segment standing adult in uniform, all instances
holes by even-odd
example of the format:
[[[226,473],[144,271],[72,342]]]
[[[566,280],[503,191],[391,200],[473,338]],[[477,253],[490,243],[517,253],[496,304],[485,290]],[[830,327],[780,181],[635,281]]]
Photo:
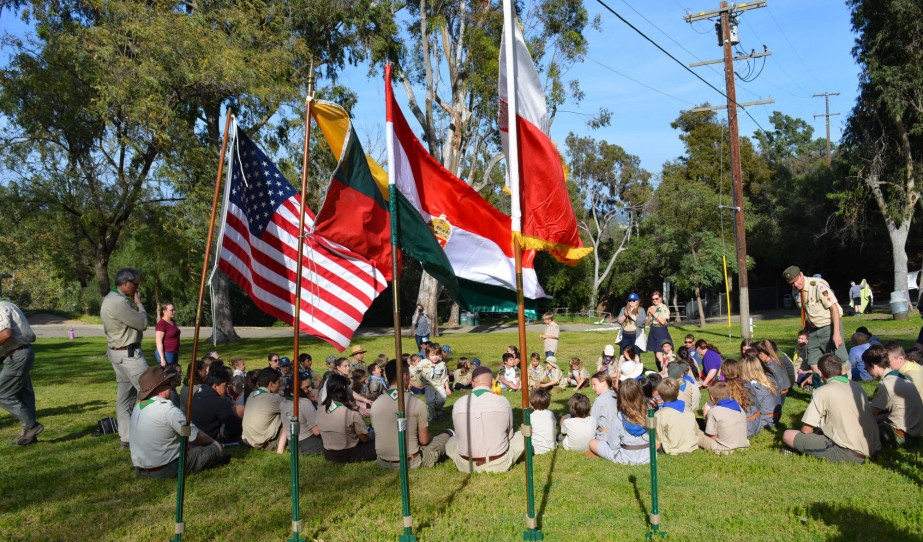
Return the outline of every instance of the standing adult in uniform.
[[[842,310],[828,283],[821,278],[812,277],[808,280],[798,266],[790,266],[783,273],[783,277],[793,288],[792,295],[797,305],[802,308],[805,321],[805,329],[808,333],[808,343],[805,350],[805,358],[815,373],[820,374],[817,364],[823,354],[834,353],[843,363],[848,378],[852,378],[849,368],[848,354],[843,337]]]
[[[20,309],[8,300],[0,300],[0,366],[0,406],[19,419],[23,431],[11,445],[27,445],[36,442],[37,435],[43,431],[44,426],[36,420],[35,396],[30,375],[34,360],[34,352],[31,346],[36,337]]]
[[[664,302],[660,291],[655,291],[652,295],[652,305],[648,310],[647,315],[650,327],[650,331],[647,344],[647,351],[655,353],[656,359],[657,370],[662,372],[664,355],[662,344],[666,341],[673,345],[667,326],[670,316],[670,310]]]
[[[132,410],[137,400],[140,376],[149,368],[140,345],[144,331],[148,325],[147,314],[142,304],[139,290],[140,280],[140,272],[132,268],[123,268],[118,271],[115,278],[116,288],[103,299],[100,311],[108,346],[107,355],[113,366],[118,387],[116,409],[121,448],[129,449],[129,428]]]

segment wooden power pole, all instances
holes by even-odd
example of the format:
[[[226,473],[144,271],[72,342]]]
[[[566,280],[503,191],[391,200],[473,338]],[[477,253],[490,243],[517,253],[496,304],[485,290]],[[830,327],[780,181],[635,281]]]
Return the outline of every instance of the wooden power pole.
[[[689,13],[683,18],[688,22],[692,22],[716,17],[720,17],[719,42],[723,48],[727,96],[727,104],[730,138],[730,148],[732,168],[733,196],[735,211],[735,233],[737,254],[740,327],[742,339],[750,338],[750,320],[746,241],[742,186],[742,175],[740,159],[737,106],[735,84],[734,62],[732,42],[732,22],[736,33],[736,23],[737,13],[766,6],[766,1],[761,1],[731,6],[725,1],[721,1],[719,9],[695,14]]]
[[[829,96],[835,96],[840,94],[838,93],[826,93],[822,94],[816,94],[812,97],[825,97],[826,113],[814,115],[814,119],[821,116],[825,117],[826,123],[826,146],[828,165],[832,163],[830,139],[830,125],[829,116],[838,115],[841,113],[830,113],[829,109]]]

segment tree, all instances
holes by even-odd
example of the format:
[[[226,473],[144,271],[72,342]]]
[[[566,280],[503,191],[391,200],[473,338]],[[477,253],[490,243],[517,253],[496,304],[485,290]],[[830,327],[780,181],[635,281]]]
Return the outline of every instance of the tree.
[[[589,306],[593,310],[597,309],[599,289],[610,273],[617,258],[627,247],[640,216],[640,211],[650,195],[650,174],[640,167],[640,158],[629,154],[619,146],[602,141],[597,143],[592,137],[579,137],[572,133],[566,139],[571,178],[577,187],[579,201],[585,202],[586,210],[578,221],[579,228],[589,237],[593,248],[593,276]]]
[[[417,0],[406,3],[407,14],[411,21],[408,42],[403,49],[393,48],[389,58],[394,65],[393,74],[406,91],[409,110],[422,126],[422,138],[431,154],[455,175],[464,178],[478,190],[483,190],[494,177],[490,175],[501,158],[499,133],[496,129],[499,42],[502,31],[503,14],[500,4],[492,2],[452,2]],[[536,0],[520,12],[520,18],[533,51],[533,59],[546,75],[545,85],[551,118],[568,97],[579,100],[582,94],[576,81],[566,82],[564,75],[573,63],[581,60],[586,53],[587,43],[583,33],[589,23],[588,15],[581,2],[574,0]],[[425,272],[420,283],[418,299],[431,314],[435,314],[439,284]],[[591,122],[596,125],[608,123],[608,113],[604,110]],[[424,91],[422,106],[413,84],[422,84]],[[381,38],[388,43],[402,42],[397,34]],[[478,171],[485,172],[480,181],[475,178]]]
[[[920,192],[920,149],[923,142],[923,25],[923,6],[915,0],[898,0],[887,2],[850,0],[853,30],[857,35],[853,55],[862,68],[859,87],[860,95],[847,120],[845,159],[854,180],[858,182],[875,203],[884,220],[891,243],[895,291],[902,291],[907,295],[907,264],[906,243],[917,204],[921,203]],[[857,191],[847,189],[846,193],[855,195]]]

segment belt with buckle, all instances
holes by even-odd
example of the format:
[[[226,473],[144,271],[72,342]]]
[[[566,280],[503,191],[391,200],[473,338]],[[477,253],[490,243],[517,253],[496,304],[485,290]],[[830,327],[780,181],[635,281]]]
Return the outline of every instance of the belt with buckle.
[[[18,351],[22,350],[28,347],[29,346],[28,344],[24,344],[12,350],[0,359],[0,364],[1,364],[14,353]]]
[[[130,348],[138,348],[140,347],[139,343],[134,343],[124,347],[117,348],[113,347],[110,347],[110,350],[118,351],[122,351],[127,350]]]
[[[487,457],[471,458],[465,456],[459,453],[460,458],[464,460],[473,462],[476,466],[480,466],[503,457],[506,453],[501,454]]]

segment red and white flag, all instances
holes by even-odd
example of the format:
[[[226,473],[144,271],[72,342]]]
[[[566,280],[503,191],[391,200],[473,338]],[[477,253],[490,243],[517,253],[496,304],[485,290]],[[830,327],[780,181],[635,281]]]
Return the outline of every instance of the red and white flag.
[[[550,126],[543,89],[537,72],[514,14],[511,0],[504,1],[506,13],[499,62],[499,124],[504,152],[507,158],[512,199],[512,225],[515,236],[520,231],[523,248],[547,251],[558,260],[569,265],[574,265],[591,252],[593,248],[584,248],[580,239],[575,215],[570,200],[560,156],[549,137]],[[518,132],[518,137],[511,143],[510,133]],[[509,90],[510,82],[515,89],[512,94]],[[508,122],[511,117],[517,121],[512,125]],[[514,115],[509,111],[513,103]],[[509,32],[512,27],[512,40]]]
[[[232,142],[219,242],[218,267],[245,290],[257,306],[266,313],[293,326],[294,320],[298,234],[301,197],[271,161],[235,124],[235,136]],[[302,258],[300,331],[325,340],[342,351],[348,346],[355,331],[372,302],[386,286],[385,278],[367,259],[322,237],[306,233]],[[310,230],[315,214],[306,209],[306,232]]]

